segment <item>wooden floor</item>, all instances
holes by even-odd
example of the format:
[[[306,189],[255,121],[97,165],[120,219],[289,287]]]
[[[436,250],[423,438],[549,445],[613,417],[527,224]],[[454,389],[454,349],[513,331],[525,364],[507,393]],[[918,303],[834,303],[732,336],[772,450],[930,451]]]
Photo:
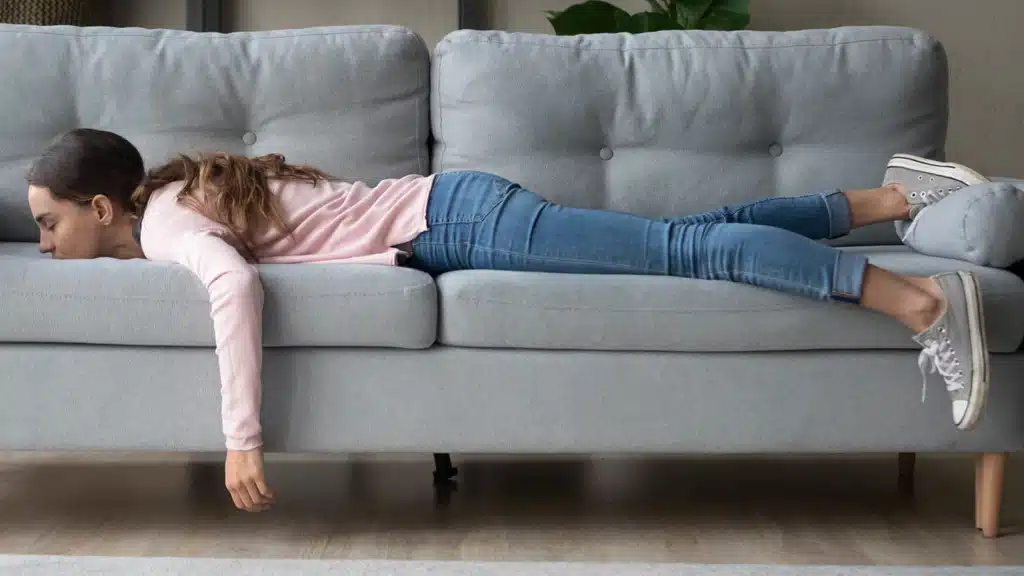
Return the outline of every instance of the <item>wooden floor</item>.
[[[1024,520],[1024,467],[1011,458],[1007,472],[1001,539],[987,541],[975,532],[973,520],[973,462],[967,457],[918,457],[915,497],[899,497],[896,488],[896,456],[809,458],[716,458],[653,460],[457,460],[462,485],[447,508],[437,508],[430,482],[432,464],[428,459],[342,460],[272,459],[268,466],[269,479],[281,497],[278,507],[270,513],[254,515],[233,511],[218,479],[197,482],[181,456],[71,456],[4,454],[0,456],[0,553],[45,554],[308,558],[350,558],[506,560],[673,561],[704,563],[874,564],[1024,564],[1024,538],[1015,527]]]

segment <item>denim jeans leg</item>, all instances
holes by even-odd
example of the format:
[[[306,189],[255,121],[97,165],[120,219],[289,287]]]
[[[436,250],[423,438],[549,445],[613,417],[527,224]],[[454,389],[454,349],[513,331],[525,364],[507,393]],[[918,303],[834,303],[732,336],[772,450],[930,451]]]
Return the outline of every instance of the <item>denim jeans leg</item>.
[[[580,209],[556,205],[506,180],[480,173],[456,173],[438,178],[428,206],[428,230],[414,241],[412,266],[434,273],[465,269],[484,269],[560,273],[665,275],[745,283],[821,300],[859,301],[867,260],[862,255],[841,251],[783,227],[715,221],[702,222],[685,219],[655,220],[618,212]],[[793,199],[774,199],[726,210],[727,218],[756,219],[786,223],[809,234],[831,236],[849,231],[849,208],[843,195],[837,192]]]
[[[768,198],[749,203],[729,206],[707,213],[668,219],[665,221],[689,224],[732,223],[761,225],[784,229],[815,240],[836,238],[849,234],[851,227],[851,216],[849,204],[844,192],[837,189],[823,193],[803,196]]]

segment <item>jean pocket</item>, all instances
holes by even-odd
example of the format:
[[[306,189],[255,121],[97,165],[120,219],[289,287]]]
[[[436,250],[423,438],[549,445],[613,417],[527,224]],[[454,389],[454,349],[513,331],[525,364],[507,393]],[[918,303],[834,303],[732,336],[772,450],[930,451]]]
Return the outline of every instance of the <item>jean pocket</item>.
[[[471,224],[480,223],[493,213],[504,200],[518,187],[515,183],[495,175],[481,172],[462,171],[438,174],[428,203],[428,225],[463,224]]]

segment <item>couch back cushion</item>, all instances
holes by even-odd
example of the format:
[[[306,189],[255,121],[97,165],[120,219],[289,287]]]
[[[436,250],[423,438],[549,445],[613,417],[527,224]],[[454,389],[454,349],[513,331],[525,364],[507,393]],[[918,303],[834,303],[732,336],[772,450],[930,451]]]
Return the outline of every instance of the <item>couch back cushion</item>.
[[[475,169],[499,173],[552,200],[572,206],[613,209],[654,217],[688,214],[771,195],[805,194],[825,189],[879,186],[889,156],[897,151],[942,158],[947,126],[947,63],[942,46],[923,32],[904,28],[874,27],[790,32],[664,32],[641,35],[602,35],[567,37],[497,32],[458,31],[449,35],[436,48],[433,69],[432,123],[435,139],[434,170]],[[898,242],[891,224],[858,231],[840,244],[885,244]]]
[[[115,131],[137,145],[149,167],[176,154],[218,150],[247,155],[282,153],[291,162],[311,163],[338,176],[374,181],[393,176],[429,172],[429,52],[421,38],[404,28],[387,26],[338,27],[249,33],[213,34],[135,29],[0,26],[0,193],[0,241],[37,241],[38,235],[25,201],[25,173],[32,160],[59,134],[79,126]]]

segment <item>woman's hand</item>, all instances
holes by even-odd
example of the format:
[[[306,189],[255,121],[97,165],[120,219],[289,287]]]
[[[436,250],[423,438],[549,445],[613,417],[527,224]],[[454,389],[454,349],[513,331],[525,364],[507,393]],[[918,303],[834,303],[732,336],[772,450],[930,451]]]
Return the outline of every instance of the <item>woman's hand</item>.
[[[261,447],[247,451],[228,451],[226,459],[226,470],[225,483],[235,505],[238,509],[250,512],[260,512],[269,509],[274,500],[274,494],[266,484],[264,478],[263,453]]]

